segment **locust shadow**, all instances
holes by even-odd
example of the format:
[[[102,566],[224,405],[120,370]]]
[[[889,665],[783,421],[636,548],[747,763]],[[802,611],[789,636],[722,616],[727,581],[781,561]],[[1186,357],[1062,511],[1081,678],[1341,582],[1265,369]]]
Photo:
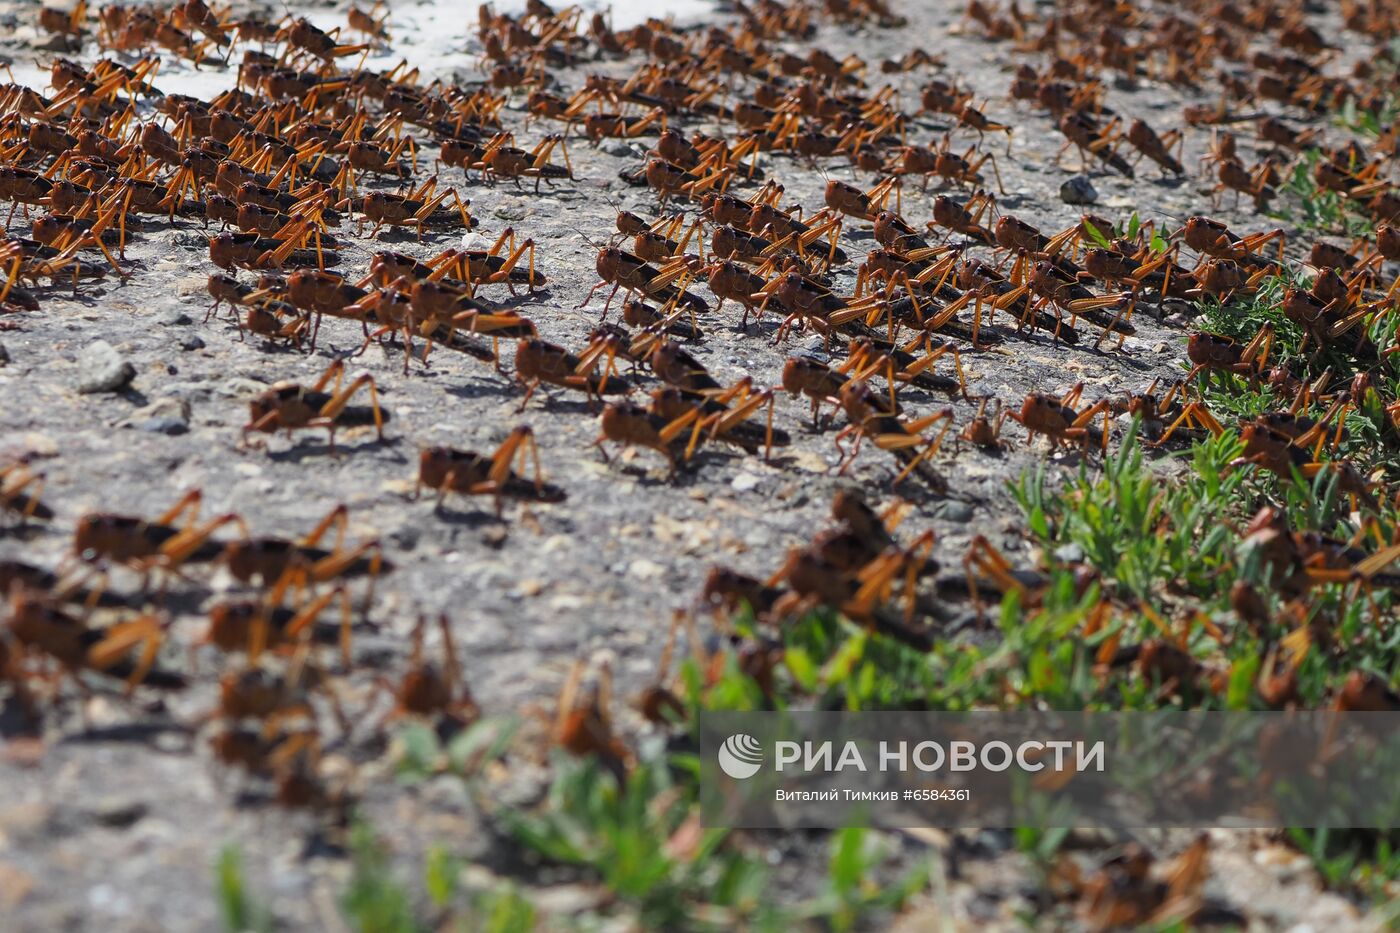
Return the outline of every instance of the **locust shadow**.
[[[498,308],[517,308],[542,303],[553,297],[548,286],[543,286],[531,291],[520,292],[498,300],[486,299],[487,303]]]
[[[432,514],[434,518],[446,525],[473,530],[492,528],[497,528],[508,531],[509,524],[504,517],[495,513],[493,509],[487,509],[471,507],[458,507],[450,497],[433,505]]]
[[[275,462],[282,463],[298,464],[306,460],[319,457],[342,457],[377,449],[391,449],[402,443],[399,437],[389,436],[350,444],[339,442],[332,446],[327,442],[297,442],[292,446],[282,450],[267,450],[267,458]]]
[[[552,414],[559,413],[568,413],[588,417],[596,416],[602,412],[602,406],[591,400],[559,396],[547,396],[542,389],[536,391],[529,404],[518,413],[522,413],[536,407]],[[620,394],[614,398],[621,398]]]
[[[39,738],[42,734],[42,724],[37,709],[25,703],[25,698],[11,692],[0,705],[0,737],[8,741],[21,738]]]
[[[172,720],[154,720],[150,721],[125,723],[99,727],[90,727],[58,739],[56,744],[65,746],[117,743],[121,744],[150,745],[158,738],[165,735],[177,735],[193,738],[193,731],[188,725]]]
[[[469,400],[490,397],[508,397],[520,394],[519,384],[513,381],[507,382],[474,380],[466,383],[443,386],[443,392],[455,397]]]
[[[35,521],[21,523],[0,524],[0,540],[11,539],[22,542],[29,542],[37,539],[45,534],[45,527]]]
[[[432,246],[447,241],[459,242],[466,231],[462,230],[445,231],[440,229],[425,228],[420,235],[416,228],[410,226],[406,227],[383,227],[376,238],[377,242],[397,245],[414,243],[426,246]]]

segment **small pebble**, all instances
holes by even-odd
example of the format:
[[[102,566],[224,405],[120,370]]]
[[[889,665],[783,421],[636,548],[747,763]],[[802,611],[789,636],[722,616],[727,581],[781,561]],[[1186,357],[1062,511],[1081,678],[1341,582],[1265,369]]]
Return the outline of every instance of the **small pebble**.
[[[156,319],[158,324],[164,326],[182,326],[192,324],[192,319],[180,309],[176,308],[162,313]]]
[[[147,806],[140,801],[115,798],[104,798],[98,802],[92,813],[93,819],[103,826],[120,829],[129,827],[140,821],[148,812]]]
[[[241,377],[230,377],[221,384],[218,390],[220,394],[226,397],[240,398],[257,394],[264,391],[269,387],[266,383]]]
[[[954,523],[965,523],[971,521],[974,516],[974,510],[969,504],[956,500],[948,500],[942,504],[937,513],[941,518]]]
[[[186,401],[197,400],[206,400],[213,394],[213,387],[207,384],[202,383],[192,378],[188,381],[172,382],[162,385],[160,390],[163,396]]]
[[[136,427],[143,432],[164,434],[170,436],[182,435],[188,432],[189,428],[187,423],[176,418],[165,417],[148,419],[137,423]]]
[[[119,426],[133,427],[146,433],[156,433],[174,436],[187,433],[189,429],[190,409],[188,403],[178,399],[166,397],[161,399],[134,412],[121,422]]]
[[[731,482],[732,488],[739,492],[744,492],[752,490],[758,487],[761,482],[761,478],[751,473],[740,473]]]
[[[136,368],[121,356],[108,342],[98,340],[83,350],[78,359],[80,374],[77,384],[77,391],[85,395],[105,392],[117,392],[127,387],[136,376]]]
[[[1062,201],[1072,205],[1091,205],[1096,203],[1098,199],[1098,194],[1088,177],[1084,175],[1076,175],[1067,180],[1061,185],[1059,194]]]
[[[173,245],[189,249],[195,249],[208,250],[208,239],[198,234],[175,232],[169,235],[168,242]]]
[[[631,562],[628,568],[628,573],[633,577],[639,579],[658,579],[664,575],[665,569],[662,565],[645,558],[637,558]]]
[[[205,348],[206,344],[199,336],[192,336],[182,341],[181,346],[182,350],[187,351],[191,351]]]
[[[396,546],[404,550],[412,551],[418,544],[421,534],[419,530],[411,526],[405,526],[389,534],[389,540]]]
[[[4,345],[0,343],[0,368],[11,362],[11,357],[8,351]]]

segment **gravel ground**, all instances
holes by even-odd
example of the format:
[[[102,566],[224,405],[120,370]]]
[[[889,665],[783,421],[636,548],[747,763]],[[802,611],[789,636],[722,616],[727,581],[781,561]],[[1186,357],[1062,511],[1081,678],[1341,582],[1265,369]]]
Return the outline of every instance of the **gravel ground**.
[[[718,449],[670,482],[661,458],[643,451],[603,463],[593,446],[598,420],[581,397],[546,390],[520,411],[521,389],[486,365],[442,350],[404,376],[401,346],[374,348],[348,365],[372,374],[392,419],[383,443],[366,430],[343,433],[334,452],[314,431],[255,450],[239,445],[249,396],[279,379],[310,381],[363,340],[358,326],[326,320],[314,354],[272,348],[219,319],[206,322],[205,276],[212,270],[199,222],[146,222],[135,227],[128,281],[44,289],[42,312],[12,316],[0,338],[0,455],[38,454],[57,519],[41,531],[0,535],[0,555],[54,565],[65,556],[76,519],[94,509],[155,516],[187,490],[203,490],[205,515],[236,510],[256,533],[299,536],[339,503],[349,506],[353,541],[377,536],[397,569],[379,581],[367,622],[358,626],[346,704],[366,735],[389,705],[373,678],[408,655],[408,633],[418,614],[448,612],[470,687],[488,715],[546,707],[575,659],[610,659],[623,695],[652,678],[672,610],[692,607],[707,569],[719,562],[763,576],[824,523],[833,491],[850,482],[888,501],[894,460],[867,447],[847,477],[834,476],[833,432],[810,431],[806,402],[779,395],[775,418],[795,439],[772,463]],[[266,806],[240,806],[238,782],[220,777],[196,727],[212,703],[218,659],[204,654],[200,684],[169,703],[104,694],[50,717],[39,740],[12,737],[0,758],[0,926],[7,930],[190,930],[215,926],[211,863],[224,844],[243,848],[251,880],[289,927],[335,929],[334,899],[347,872],[335,827]],[[533,193],[468,181],[459,169],[442,169],[441,184],[458,187],[488,239],[509,225],[535,240],[548,287],[514,303],[547,338],[577,350],[597,323],[601,295],[586,309],[575,308],[595,282],[593,244],[608,237],[618,207],[655,215],[654,196],[617,180],[645,146],[615,141],[570,149],[577,178]],[[854,52],[872,64],[920,45],[946,60],[945,71],[976,91],[990,118],[1016,125],[1009,154],[991,141],[1007,192],[998,206],[1050,233],[1077,221],[1081,208],[1062,203],[1058,189],[1079,167],[1074,153],[1055,163],[1061,138],[1047,117],[1005,99],[1013,65],[1005,49],[950,30],[962,15],[953,3],[903,4],[909,29],[859,32],[824,25],[815,41],[839,56]],[[964,355],[970,395],[994,395],[1015,406],[1029,390],[1061,392],[1083,381],[1087,401],[1181,374],[1185,329],[1142,313],[1123,347],[1054,344],[1047,336],[1013,337],[999,350]],[[1078,455],[1052,454],[1008,421],[1004,454],[949,447],[936,460],[952,491],[944,498],[916,494],[905,530],[938,532],[938,557],[954,567],[974,533],[1029,561],[1005,481],[1040,463],[1070,470]],[[342,756],[367,814],[410,865],[430,841],[445,841],[489,870],[512,860],[453,781],[403,789],[390,779],[387,758],[366,739]],[[1212,893],[1261,929],[1362,927],[1355,905],[1319,891],[1302,858],[1261,834],[1219,833]],[[435,443],[489,451],[520,423],[534,428],[547,478],[567,490],[567,502],[493,514],[489,502],[452,501],[441,513],[412,495],[418,449]],[[958,868],[947,894],[906,919],[911,930],[951,918],[955,928],[1014,923],[1028,875],[1004,834],[982,833],[939,842]],[[1144,165],[1136,181],[1090,169],[1099,214],[1179,220],[1206,211],[1242,233],[1275,223],[1228,207],[1211,212],[1207,176],[1165,180]],[[777,385],[785,356],[821,345],[802,335],[773,346],[774,318],[743,331],[732,307],[701,320],[707,337],[689,348],[723,382],[750,375],[758,385]],[[170,655],[178,659],[201,630],[200,610],[233,587],[224,574],[195,569],[181,585]],[[1183,104],[1206,100],[1148,83],[1112,90],[1110,105],[1163,131],[1177,124]],[[817,210],[827,176],[870,185],[833,161],[818,171],[784,159],[766,163],[786,185],[786,200]],[[457,242],[456,234],[353,239],[342,266],[353,279],[384,244],[426,258]],[[477,44],[459,23],[422,64],[431,76],[472,80]],[[35,4],[0,2],[0,45],[24,81]],[[119,392],[80,393],[105,354],[101,341],[136,374]],[[536,897],[565,915],[592,896],[582,887],[540,877]],[[961,428],[976,404],[910,389],[904,402],[920,414],[951,405]],[[922,223],[933,199],[913,184],[903,192],[903,214]],[[861,254],[873,243],[864,224],[849,223],[843,246]],[[571,89],[591,70],[620,72],[627,66],[601,63],[553,75]],[[898,77],[905,108],[913,110],[925,71]],[[1188,130],[1184,163],[1195,167],[1210,134]],[[756,842],[808,865],[795,842],[773,838]],[[338,22],[345,5],[291,4]],[[168,62],[156,83],[175,87],[184,67]],[[920,140],[945,127],[937,118],[920,118]],[[422,23],[429,11],[408,5],[394,16]],[[507,122],[519,126],[523,100],[507,107]],[[847,266],[835,290],[848,294],[854,269]]]

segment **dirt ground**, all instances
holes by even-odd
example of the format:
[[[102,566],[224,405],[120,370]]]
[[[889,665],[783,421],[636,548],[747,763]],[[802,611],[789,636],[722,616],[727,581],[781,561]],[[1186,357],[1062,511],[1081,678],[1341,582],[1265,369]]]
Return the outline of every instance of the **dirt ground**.
[[[867,447],[846,476],[835,475],[834,431],[812,431],[805,401],[778,394],[775,419],[794,439],[771,463],[716,447],[671,482],[662,459],[642,450],[604,463],[594,446],[599,420],[581,396],[545,389],[520,411],[521,387],[486,364],[440,350],[404,375],[402,345],[373,346],[347,365],[372,374],[391,420],[382,443],[368,429],[341,434],[334,452],[314,431],[255,450],[239,443],[251,395],[279,379],[309,382],[364,341],[358,325],[326,319],[314,354],[272,347],[221,319],[206,320],[207,232],[197,219],[140,222],[126,251],[131,278],[42,289],[43,311],[12,316],[0,338],[0,455],[38,454],[57,519],[40,530],[0,534],[0,554],[54,566],[68,553],[74,522],[90,510],[157,515],[188,490],[203,490],[205,515],[239,512],[254,533],[299,536],[339,503],[349,507],[351,540],[377,537],[396,568],[377,582],[373,605],[355,631],[355,670],[344,699],[357,728],[339,754],[362,797],[362,809],[410,865],[430,842],[444,840],[487,872],[515,858],[453,781],[402,788],[369,735],[390,704],[373,676],[404,657],[416,617],[448,613],[470,687],[487,715],[545,709],[575,659],[610,660],[622,694],[652,678],[672,611],[693,607],[708,568],[723,563],[764,577],[825,522],[833,491],[850,483],[887,502],[895,461]],[[334,898],[348,870],[342,854],[313,819],[240,802],[238,783],[218,775],[198,727],[212,703],[218,659],[204,652],[197,686],[168,702],[103,693],[48,720],[38,744],[14,734],[0,759],[0,925],[7,930],[192,930],[216,925],[211,864],[225,844],[241,846],[252,882],[288,927],[336,929]],[[490,188],[444,166],[439,183],[459,189],[487,242],[507,226],[535,241],[547,288],[509,300],[550,340],[577,350],[597,323],[604,292],[577,308],[596,280],[594,258],[620,207],[654,217],[655,196],[617,179],[645,150],[645,140],[570,147],[576,178],[532,192],[504,183]],[[1083,208],[1062,203],[1058,189],[1080,166],[1046,116],[1005,98],[1014,63],[981,39],[952,32],[960,5],[902,3],[909,28],[852,32],[826,24],[815,40],[838,56],[854,52],[872,64],[920,46],[945,60],[944,72],[977,91],[989,116],[1016,125],[1009,148],[990,141],[1006,189],[997,206],[1050,233],[1076,222]],[[1011,336],[998,350],[963,353],[970,396],[993,395],[1014,406],[1029,391],[1061,392],[1082,381],[1087,401],[1181,374],[1185,333],[1178,308],[1159,321],[1145,308],[1123,346],[1053,343],[1046,334]],[[953,568],[974,533],[1029,560],[1007,481],[1039,463],[1073,470],[1078,455],[1052,454],[1008,421],[1009,448],[997,456],[950,444],[936,461],[951,490],[945,498],[902,488],[915,504],[905,528],[937,532],[939,558]],[[1367,925],[1355,905],[1319,890],[1303,859],[1261,834],[1219,833],[1212,894],[1261,929],[1351,929]],[[522,423],[534,429],[547,479],[566,489],[567,502],[493,512],[489,501],[413,499],[418,449],[436,444],[488,451]],[[980,833],[936,846],[959,866],[947,892],[906,918],[907,928],[1015,926],[1027,870],[1004,833]],[[1143,164],[1135,181],[1089,167],[1099,214],[1171,222],[1206,211],[1244,232],[1274,224],[1247,211],[1210,207],[1210,179],[1198,171],[1174,180]],[[823,350],[810,334],[774,346],[775,317],[741,330],[736,308],[701,318],[705,338],[687,347],[724,383],[749,375],[758,386],[777,385],[788,354]],[[406,3],[390,23],[428,75],[480,81],[472,21],[425,39],[429,9]],[[166,652],[181,657],[202,630],[201,610],[234,588],[226,573],[194,570],[171,605],[178,615]],[[0,46],[22,82],[42,82],[31,27],[36,3],[0,3]],[[1166,130],[1194,98],[1147,82],[1111,91],[1111,106]],[[354,236],[340,267],[356,279],[385,245],[425,258],[459,242],[461,234]],[[828,176],[870,186],[847,168],[765,160],[787,186],[785,202],[818,209]],[[102,340],[137,370],[123,392],[79,394],[92,346]],[[950,406],[959,429],[971,419],[975,402],[909,389],[904,404],[921,414]],[[566,914],[590,895],[580,885],[539,877],[539,901]],[[902,212],[923,223],[937,189],[904,188]],[[601,62],[551,75],[571,90],[591,71],[620,73],[627,65]],[[849,223],[842,245],[861,254],[872,246],[867,224]],[[1209,142],[1209,132],[1188,130],[1184,163],[1194,168]],[[926,71],[892,77],[911,111]],[[290,4],[337,23],[347,4]],[[155,83],[177,87],[189,67],[168,61]],[[791,840],[758,840],[801,866]],[[924,115],[917,131],[926,140],[950,124]],[[207,64],[196,86],[235,77]],[[977,625],[967,606],[953,605],[956,628]],[[836,292],[849,293],[855,266],[837,273]],[[524,101],[515,98],[505,112],[518,129]],[[538,773],[520,776],[522,796],[539,783]],[[910,838],[896,844],[921,852],[927,843]]]

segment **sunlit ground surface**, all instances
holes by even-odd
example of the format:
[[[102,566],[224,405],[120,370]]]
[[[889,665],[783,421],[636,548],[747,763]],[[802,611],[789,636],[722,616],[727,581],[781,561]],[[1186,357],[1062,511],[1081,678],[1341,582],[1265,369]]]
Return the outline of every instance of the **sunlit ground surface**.
[[[470,72],[480,72],[480,43],[476,36],[479,0],[431,0],[419,3],[392,3],[388,23],[390,47],[371,50],[363,66],[376,70],[391,68],[405,59],[419,67],[427,78],[456,75],[470,79]],[[227,66],[215,58],[196,68],[171,56],[164,56],[157,84],[164,92],[194,95],[208,99],[231,87],[236,79],[237,54]],[[714,12],[716,4],[708,0],[623,0],[611,4],[585,1],[578,5],[589,11],[611,9],[611,28],[624,29],[638,24],[650,17],[669,18],[679,22],[692,21]],[[17,82],[38,88],[48,87],[49,71],[32,62],[18,61],[12,65]],[[331,10],[300,13],[322,30],[345,29],[345,13]],[[518,13],[524,9],[525,0],[491,3],[496,12]],[[345,43],[361,42],[359,34],[344,32]],[[550,4],[557,9],[567,5],[557,1]]]

